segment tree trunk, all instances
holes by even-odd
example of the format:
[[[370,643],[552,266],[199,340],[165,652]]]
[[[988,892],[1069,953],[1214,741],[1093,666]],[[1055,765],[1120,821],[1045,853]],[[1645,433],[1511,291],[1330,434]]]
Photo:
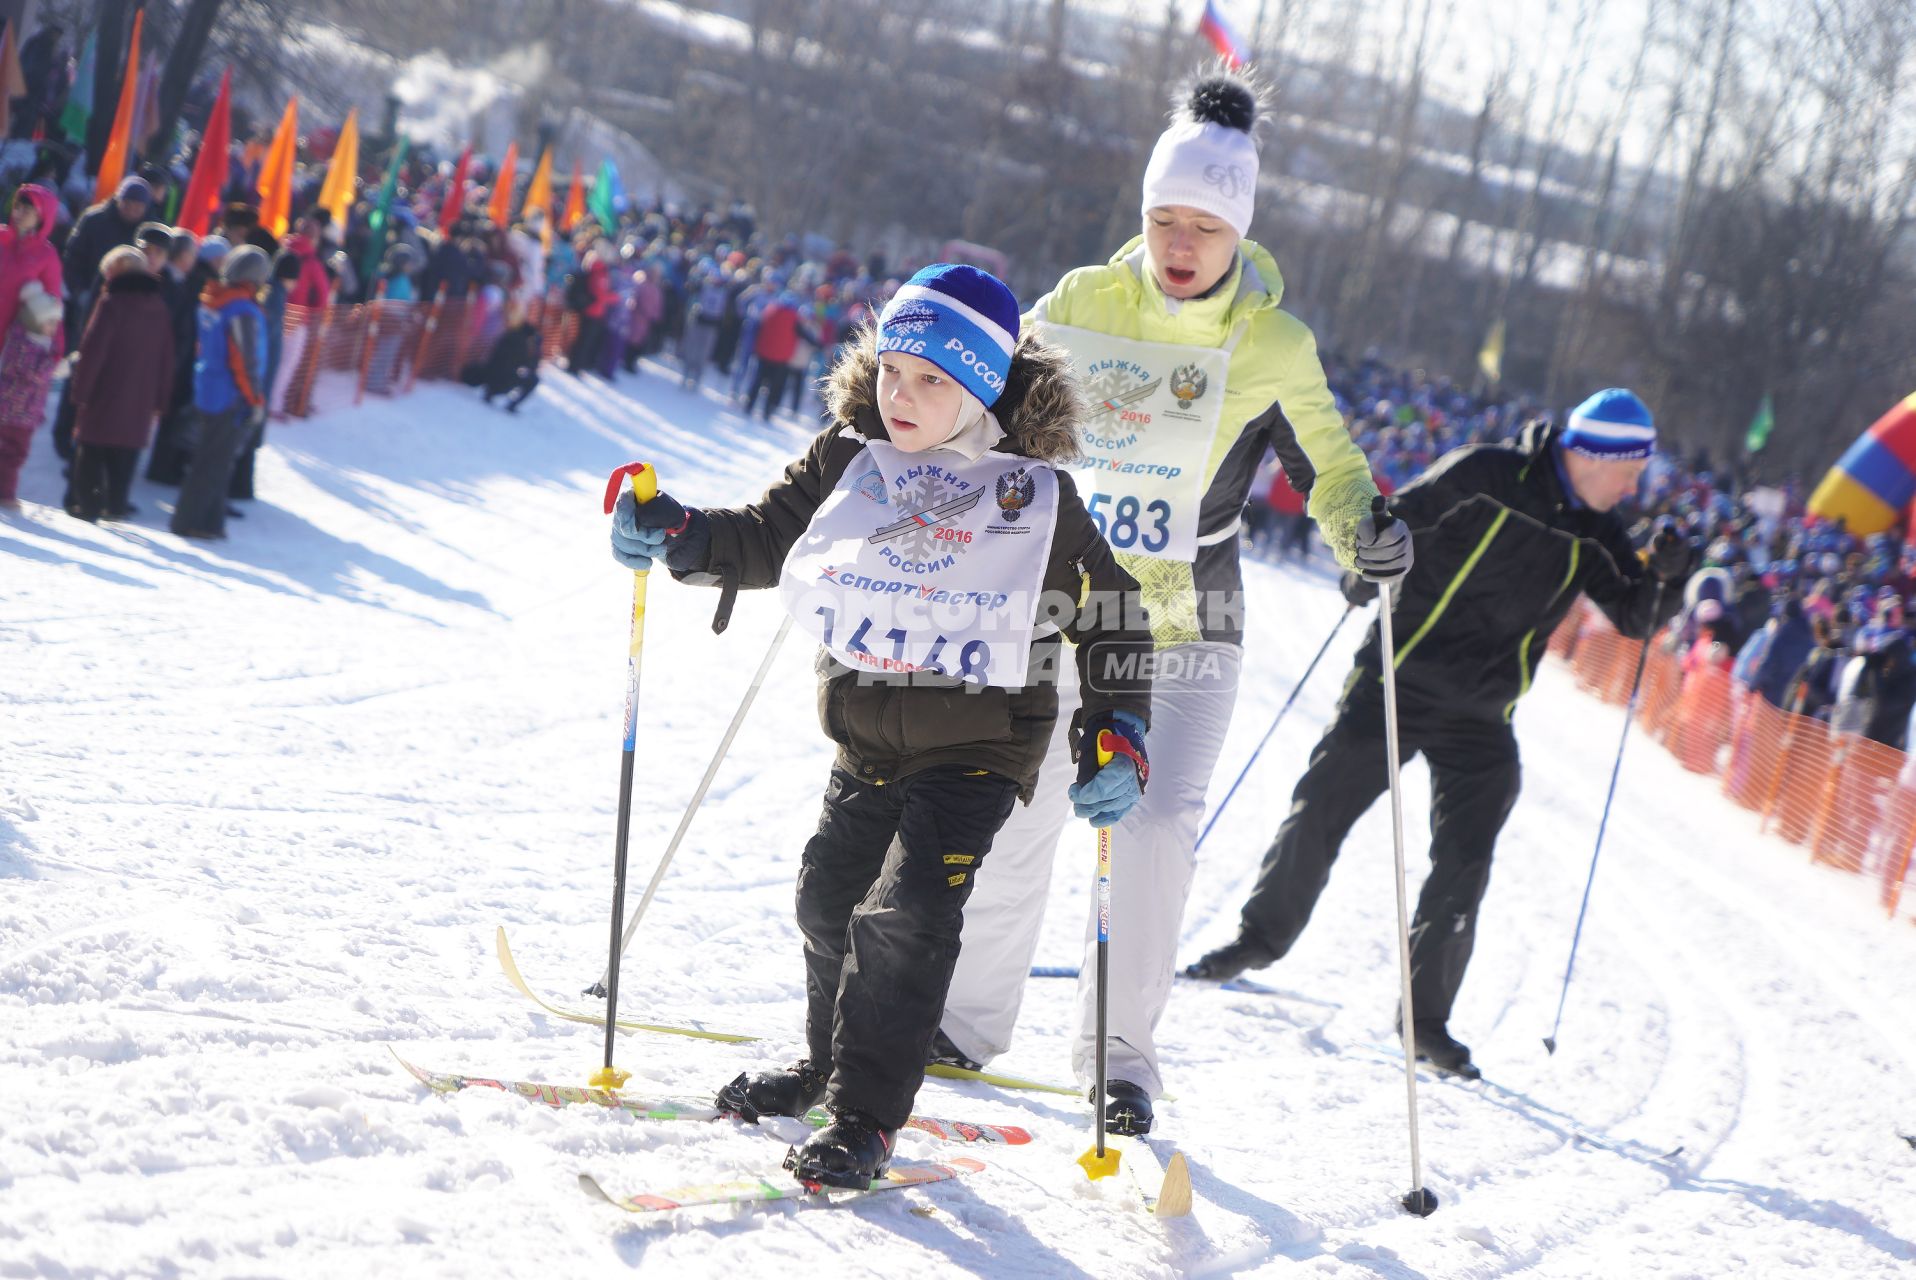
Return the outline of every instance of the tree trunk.
[[[172,137],[192,81],[202,62],[207,44],[223,0],[191,0],[173,47],[167,57],[161,78],[159,96],[159,116],[153,137],[158,159],[166,160]]]
[[[86,170],[89,175],[97,174],[109,139],[118,102],[122,77],[120,72],[127,53],[126,45],[129,38],[131,0],[101,0],[91,114],[86,133]]]

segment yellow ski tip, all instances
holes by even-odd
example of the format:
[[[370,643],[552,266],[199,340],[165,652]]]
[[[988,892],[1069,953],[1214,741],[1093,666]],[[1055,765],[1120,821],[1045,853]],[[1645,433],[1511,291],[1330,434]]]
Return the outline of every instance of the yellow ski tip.
[[[1154,1212],[1158,1218],[1182,1217],[1190,1215],[1193,1205],[1193,1194],[1188,1165],[1181,1152],[1175,1152],[1166,1164],[1165,1171]]]
[[[1095,1146],[1084,1153],[1077,1162],[1084,1170],[1088,1178],[1093,1181],[1111,1176],[1117,1172],[1120,1166],[1120,1152],[1108,1143],[1102,1156],[1097,1153]]]

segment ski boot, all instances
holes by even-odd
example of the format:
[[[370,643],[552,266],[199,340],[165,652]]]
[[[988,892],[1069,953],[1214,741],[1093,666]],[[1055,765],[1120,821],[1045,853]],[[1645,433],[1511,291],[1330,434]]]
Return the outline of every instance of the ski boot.
[[[827,1187],[864,1191],[887,1170],[891,1160],[896,1131],[884,1128],[861,1112],[834,1109],[832,1123],[812,1135],[803,1144],[788,1151],[783,1167],[793,1172],[799,1181],[814,1190]]]
[[[1439,1073],[1471,1081],[1479,1080],[1482,1076],[1481,1070],[1472,1061],[1470,1049],[1450,1036],[1444,1023],[1418,1022],[1414,1027],[1418,1061],[1423,1062]]]
[[[1265,967],[1275,959],[1265,948],[1253,941],[1241,937],[1210,952],[1181,971],[1186,978],[1223,983],[1231,981],[1251,969]]]
[[[1109,1134],[1128,1137],[1143,1137],[1151,1132],[1154,1119],[1151,1099],[1143,1087],[1127,1080],[1113,1079],[1107,1081],[1105,1089],[1105,1131]]]
[[[970,1059],[962,1053],[941,1029],[936,1034],[931,1044],[927,1057],[927,1065],[944,1065],[975,1072],[982,1070],[982,1064]]]
[[[722,1111],[753,1123],[766,1115],[801,1117],[825,1097],[829,1074],[817,1070],[809,1060],[801,1060],[787,1067],[766,1070],[753,1074],[742,1073],[717,1092],[716,1105]]]

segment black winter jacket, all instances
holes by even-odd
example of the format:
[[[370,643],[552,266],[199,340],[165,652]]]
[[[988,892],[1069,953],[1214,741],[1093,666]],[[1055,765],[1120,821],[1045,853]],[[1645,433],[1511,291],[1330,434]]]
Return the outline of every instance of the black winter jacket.
[[[910,682],[864,679],[820,650],[819,713],[824,730],[839,745],[839,765],[864,780],[886,781],[946,763],[986,769],[1017,780],[1022,798],[1029,802],[1058,712],[1056,681],[1063,643],[1055,632],[1033,641],[1028,685],[1014,690],[913,676]],[[681,581],[726,587],[715,627],[722,629],[733,589],[777,587],[786,556],[868,439],[887,438],[875,404],[876,352],[868,332],[853,338],[830,378],[825,397],[835,422],[757,503],[740,509],[706,511],[711,541],[703,565],[673,572]],[[1094,597],[1123,607],[1082,610],[1061,620],[1064,635],[1074,642],[1084,702],[1072,730],[1098,711],[1128,710],[1148,722],[1152,639],[1136,581],[1118,565],[1066,474],[1058,472],[1058,520],[1042,588],[1049,599],[1080,600],[1087,585]],[[1051,462],[1076,451],[1073,423],[1084,410],[1066,354],[1026,334],[1017,347],[995,415],[1008,435],[998,450]],[[1064,786],[1071,779],[1047,779],[1047,785]]]
[[[1393,610],[1399,698],[1404,714],[1507,722],[1529,685],[1551,635],[1582,593],[1625,635],[1644,639],[1682,606],[1681,584],[1659,590],[1636,553],[1619,516],[1585,508],[1567,494],[1555,457],[1558,428],[1536,423],[1511,443],[1469,446],[1453,451],[1391,499],[1392,512],[1411,526],[1416,557]],[[1374,687],[1382,681],[1375,622],[1359,655],[1359,680]],[[1345,595],[1356,604],[1374,599],[1376,587],[1353,575],[1345,575]]]

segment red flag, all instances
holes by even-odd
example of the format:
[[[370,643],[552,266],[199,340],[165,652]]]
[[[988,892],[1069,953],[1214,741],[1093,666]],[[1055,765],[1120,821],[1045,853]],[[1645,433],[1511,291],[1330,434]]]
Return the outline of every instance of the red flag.
[[[122,80],[121,91],[106,151],[98,171],[95,202],[103,202],[112,196],[124,175],[131,142],[131,134],[139,87],[140,51],[144,12],[141,8],[136,13]]]
[[[442,234],[449,234],[463,211],[466,183],[472,151],[468,143],[457,163],[450,188],[440,213],[438,225]]]
[[[217,98],[209,116],[192,172],[178,215],[180,227],[203,237],[211,226],[220,206],[222,193],[228,175],[231,140],[230,98],[232,71],[230,67],[224,73]]]

